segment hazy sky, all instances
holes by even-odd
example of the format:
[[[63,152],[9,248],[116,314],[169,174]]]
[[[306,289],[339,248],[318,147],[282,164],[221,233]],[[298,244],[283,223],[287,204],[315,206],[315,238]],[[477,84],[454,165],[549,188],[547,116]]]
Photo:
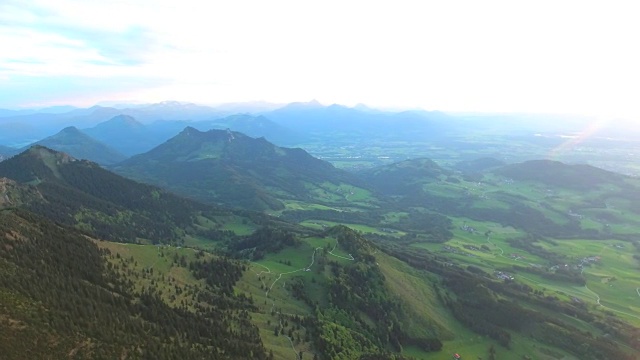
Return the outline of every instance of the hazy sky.
[[[455,111],[508,111],[567,112],[606,115],[640,116],[640,26],[634,1],[474,1],[349,1],[261,0],[251,1],[133,0],[109,1],[67,0],[0,0],[0,107],[64,104],[86,106],[102,101],[158,102],[166,99],[210,104],[260,100],[280,103],[316,99],[323,103],[366,104],[381,107],[411,107]]]

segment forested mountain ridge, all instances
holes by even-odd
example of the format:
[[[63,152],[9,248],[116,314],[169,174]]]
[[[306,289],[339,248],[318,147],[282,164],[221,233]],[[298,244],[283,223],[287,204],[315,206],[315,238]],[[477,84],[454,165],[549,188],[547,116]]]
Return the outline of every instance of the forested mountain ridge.
[[[210,203],[218,203],[258,210],[283,208],[282,199],[313,200],[312,190],[321,190],[330,184],[339,185],[343,183],[353,184],[359,181],[350,174],[335,168],[329,163],[313,157],[303,150],[278,147],[263,138],[252,138],[241,133],[225,130],[212,130],[203,132],[188,126],[178,135],[159,146],[146,153],[135,156],[113,167],[114,171],[126,176],[158,185],[187,196]]]
[[[100,238],[128,242],[135,242],[139,239],[152,242],[172,243],[181,242],[185,234],[185,230],[191,229],[196,232],[207,230],[195,225],[199,216],[204,216],[212,221],[206,226],[215,228],[220,226],[215,219],[218,216],[229,216],[234,214],[227,210],[201,204],[172,194],[153,186],[135,182],[110,172],[91,162],[72,158],[68,155],[38,145],[0,164],[0,177],[5,177],[29,186],[38,196],[22,197],[23,206],[32,211],[60,223],[81,228],[94,234]],[[257,222],[264,216],[256,214],[250,216]]]

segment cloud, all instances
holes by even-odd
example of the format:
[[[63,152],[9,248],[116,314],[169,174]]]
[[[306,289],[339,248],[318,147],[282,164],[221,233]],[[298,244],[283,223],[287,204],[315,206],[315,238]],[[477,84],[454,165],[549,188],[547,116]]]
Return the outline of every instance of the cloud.
[[[152,55],[155,49],[159,48],[159,43],[150,30],[136,24],[118,21],[119,17],[113,17],[113,21],[103,18],[113,16],[112,12],[103,14],[91,8],[84,2],[64,1],[56,1],[56,8],[52,7],[50,2],[32,2],[25,4],[21,1],[9,1],[0,5],[0,40],[6,48],[11,49],[0,54],[0,64],[9,69],[14,74],[39,76],[62,75],[87,75],[92,72],[95,77],[103,74],[108,77],[116,66],[142,66]],[[20,66],[16,63],[33,64],[33,67]]]
[[[365,102],[374,105],[420,107],[443,110],[600,112],[640,112],[635,105],[640,81],[640,54],[634,45],[640,26],[634,17],[633,3],[617,2],[552,1],[516,2],[508,0],[466,1],[361,1],[237,0],[231,1],[143,0],[84,1],[80,0],[1,0],[0,5],[0,83],[7,89],[25,77],[42,78],[44,83],[69,76],[81,95],[87,90],[77,80],[119,79],[138,91],[132,100],[153,101],[168,99],[190,100],[187,96],[210,102],[255,100],[294,101],[316,98],[325,103],[336,102],[350,104]]]
[[[45,78],[39,77],[13,75],[10,80],[11,87],[0,87],[0,108],[33,107],[39,107],[60,104],[68,104],[93,105],[105,99],[133,99],[139,91],[149,91],[149,89],[161,88],[167,85],[166,80],[161,79],[121,76],[106,78],[90,78],[83,76],[50,76]]]

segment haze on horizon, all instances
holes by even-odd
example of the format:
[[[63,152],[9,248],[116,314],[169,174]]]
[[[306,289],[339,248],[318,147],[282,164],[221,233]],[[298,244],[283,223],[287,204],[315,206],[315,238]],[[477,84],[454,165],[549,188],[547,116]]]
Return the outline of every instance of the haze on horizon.
[[[634,2],[528,1],[409,1],[383,2],[357,1],[242,1],[205,3],[193,0],[140,0],[91,3],[77,0],[33,1],[4,0],[0,5],[0,42],[5,50],[0,53],[0,108],[13,108],[63,105],[88,106],[102,102],[157,102],[169,99],[206,104],[252,101],[283,103],[316,99],[323,103],[353,105],[361,103],[380,108],[418,108],[447,111],[569,113],[632,119],[640,117],[637,101],[640,96],[640,55],[635,46],[640,24],[635,20]]]

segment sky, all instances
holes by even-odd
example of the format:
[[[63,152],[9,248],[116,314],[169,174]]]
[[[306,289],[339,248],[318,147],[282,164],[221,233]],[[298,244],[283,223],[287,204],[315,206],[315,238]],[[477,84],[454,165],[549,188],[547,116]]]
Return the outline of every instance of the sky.
[[[379,108],[421,108],[429,110],[499,112],[568,113],[640,119],[640,27],[634,1],[492,0],[474,1],[390,1],[324,0],[320,1],[240,0],[229,1],[157,0],[90,1],[84,0],[0,0],[0,108],[62,105],[89,106],[102,102],[147,103],[172,100],[209,104],[251,101],[283,103],[316,99],[324,104],[338,103],[351,106],[360,103]]]

